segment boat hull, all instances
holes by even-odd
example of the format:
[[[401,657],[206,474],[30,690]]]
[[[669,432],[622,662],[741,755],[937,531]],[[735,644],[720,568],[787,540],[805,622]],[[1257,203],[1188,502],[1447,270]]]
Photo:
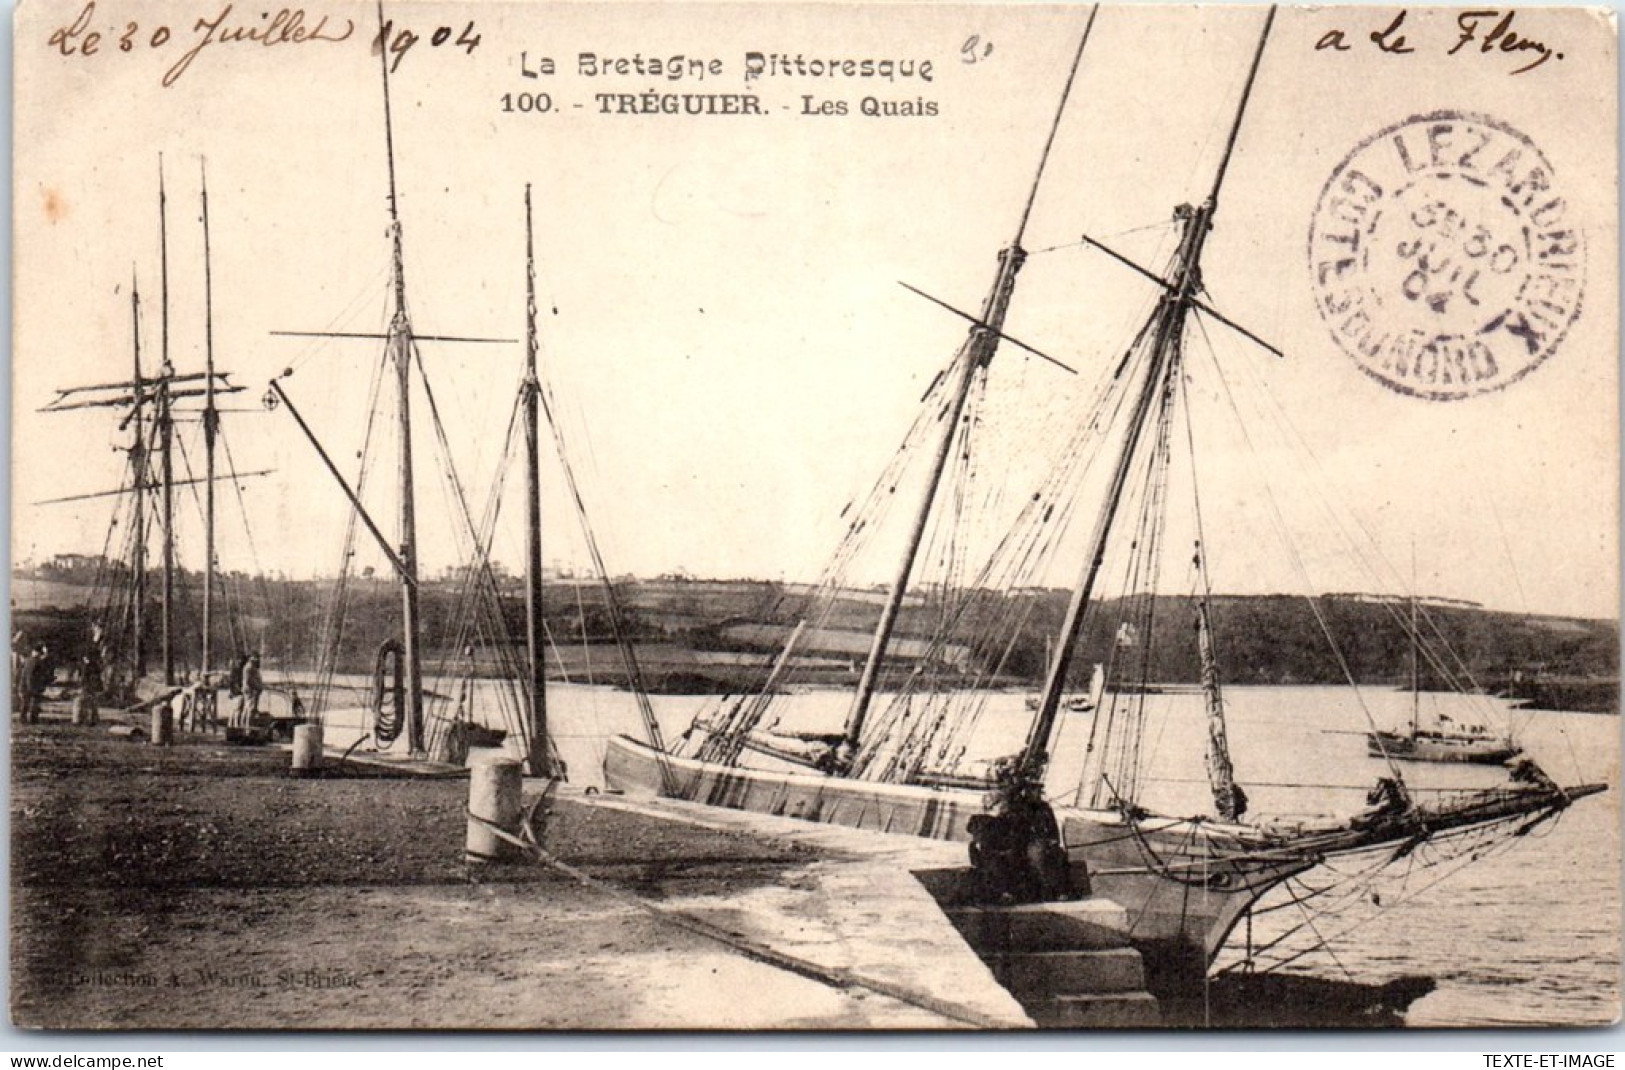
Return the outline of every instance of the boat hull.
[[[1418,735],[1414,737],[1381,731],[1367,734],[1368,752],[1373,756],[1409,761],[1484,764],[1501,764],[1521,753],[1522,749],[1507,739]]]
[[[1155,961],[1177,963],[1199,977],[1249,906],[1276,884],[1313,866],[1319,860],[1296,854],[1268,856],[1273,843],[1247,827],[1178,819],[1145,818],[1129,823],[1118,812],[1058,808],[1056,813],[1076,887],[1086,879],[1092,891],[1125,907],[1129,928],[1127,936]],[[623,736],[610,739],[605,758],[605,782],[611,789],[884,833],[968,843],[970,818],[985,812],[981,792],[868,782],[802,772],[776,772],[724,766],[662,754],[645,744]]]

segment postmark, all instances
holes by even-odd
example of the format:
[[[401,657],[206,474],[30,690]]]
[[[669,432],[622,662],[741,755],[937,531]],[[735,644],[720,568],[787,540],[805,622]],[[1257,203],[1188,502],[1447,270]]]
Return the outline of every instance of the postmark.
[[[1315,302],[1334,339],[1365,373],[1397,392],[1433,400],[1455,400],[1502,389],[1531,372],[1557,351],[1582,306],[1585,262],[1583,234],[1546,158],[1529,138],[1503,122],[1481,115],[1442,111],[1397,122],[1360,143],[1332,173],[1321,192],[1309,229],[1308,260]]]

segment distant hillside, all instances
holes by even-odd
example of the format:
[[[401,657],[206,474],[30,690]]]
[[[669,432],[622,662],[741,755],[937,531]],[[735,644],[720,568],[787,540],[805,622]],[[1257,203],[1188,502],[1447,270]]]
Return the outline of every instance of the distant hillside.
[[[1368,595],[1340,594],[1309,600],[1285,596],[1214,596],[1211,613],[1224,679],[1236,684],[1337,684],[1345,680],[1329,650],[1316,609],[1358,684],[1398,684],[1409,679],[1408,604]],[[617,582],[630,635],[641,644],[659,644],[671,673],[731,686],[740,680],[717,678],[716,665],[740,665],[739,674],[755,675],[803,614],[807,588],[762,581],[711,581],[665,578]],[[1619,653],[1618,622],[1502,613],[1455,602],[1424,603],[1424,635],[1439,634],[1453,653],[1452,672],[1494,691],[1522,686],[1526,699],[1553,702],[1534,687],[1562,685],[1594,695],[1588,704],[1614,707]],[[312,665],[335,582],[234,578],[227,585],[233,610],[215,641],[223,652],[258,647],[275,665]],[[1158,597],[1150,604],[1150,635],[1120,631],[1121,603],[1108,599],[1089,614],[1074,671],[1080,687],[1095,662],[1131,656],[1151,683],[1193,683],[1199,679],[1193,602],[1183,597]],[[955,671],[979,671],[974,639],[994,616],[1022,621],[1004,662],[1002,676],[1011,685],[1036,683],[1045,669],[1047,643],[1059,630],[1068,594],[1062,590],[1036,590],[991,596],[961,623],[939,660]],[[856,591],[842,597],[808,640],[818,682],[842,681],[860,661],[880,610],[876,591]],[[373,578],[350,581],[345,593],[351,609],[339,644],[345,669],[370,670],[374,649],[399,627],[399,598],[393,583]],[[601,584],[558,579],[547,584],[548,626],[560,657],[570,661],[569,647],[610,641],[609,617]],[[87,631],[88,586],[76,577],[13,576],[13,609],[24,626],[35,617],[71,642],[74,631]],[[430,647],[450,645],[469,611],[454,581],[425,581],[419,596]],[[900,672],[928,651],[924,639],[941,618],[942,606],[930,596],[912,596],[901,614],[894,651]],[[197,658],[199,576],[183,574],[174,626],[183,663]],[[505,580],[501,609],[511,635],[520,635],[525,614],[518,582]],[[149,613],[149,642],[156,645],[156,613]]]

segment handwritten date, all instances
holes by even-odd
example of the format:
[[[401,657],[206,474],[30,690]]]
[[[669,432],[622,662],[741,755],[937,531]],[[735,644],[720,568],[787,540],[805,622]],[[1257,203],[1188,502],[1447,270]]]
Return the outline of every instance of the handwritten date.
[[[268,47],[342,43],[353,38],[358,27],[353,20],[308,14],[305,8],[283,8],[255,16],[237,14],[235,3],[227,2],[212,13],[198,17],[189,28],[172,29],[167,25],[144,27],[135,21],[98,21],[96,0],[88,0],[74,20],[53,30],[46,44],[62,57],[95,57],[102,54],[142,51],[174,55],[174,49],[183,49],[162,74],[161,85],[171,87],[190,69],[199,56],[217,46],[244,44]],[[450,45],[471,55],[482,40],[472,20],[459,31],[444,25],[425,35],[387,21],[370,41],[374,56],[385,50],[391,58],[391,71],[398,69],[405,56],[426,37],[431,47]]]

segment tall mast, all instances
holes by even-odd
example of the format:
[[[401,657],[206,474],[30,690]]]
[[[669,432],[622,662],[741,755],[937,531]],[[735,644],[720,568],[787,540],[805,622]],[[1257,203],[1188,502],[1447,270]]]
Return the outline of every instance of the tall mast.
[[[215,449],[220,417],[216,406],[212,306],[212,277],[206,168],[200,160],[202,219],[204,251],[205,323],[205,405],[203,413],[203,426],[205,446],[205,564],[202,615],[201,679],[206,681],[212,665],[212,610],[215,573]]]
[[[1047,761],[1048,746],[1092,591],[1105,555],[1107,543],[1154,399],[1160,394],[1169,400],[1182,363],[1184,330],[1191,307],[1201,285],[1200,259],[1274,16],[1273,7],[1266,18],[1211,191],[1200,207],[1183,206],[1175,213],[1184,226],[1166,287],[1141,338],[1149,338],[1150,351],[1144,381],[1130,417],[1126,436],[1118,455],[1108,491],[1091,537],[1082,573],[1069,601],[1056,654],[1049,667],[1039,710],[1030,726],[1020,765],[1028,776],[1038,776]],[[1209,758],[1219,758],[1228,767],[1228,753]]]
[[[1202,549],[1199,543],[1197,551],[1199,565],[1203,578],[1203,592],[1197,607],[1196,623],[1201,671],[1201,682],[1207,710],[1208,735],[1207,762],[1211,788],[1217,814],[1226,821],[1237,821],[1246,807],[1235,783],[1233,763],[1230,758],[1217,656],[1214,647],[1210,609],[1211,593],[1207,586],[1205,563],[1200,558]]]
[[[174,626],[173,600],[175,555],[173,495],[173,424],[169,380],[173,374],[169,346],[169,303],[167,237],[167,199],[164,186],[162,156],[159,169],[161,300],[161,359],[160,378],[157,394],[157,419],[161,451],[163,528],[163,578],[161,612],[163,679],[166,686],[175,685]]]
[[[527,646],[530,680],[530,737],[529,770],[533,776],[553,775],[549,754],[545,686],[545,643],[544,639],[541,506],[538,414],[540,398],[540,385],[537,368],[538,349],[531,191],[527,183],[525,194],[526,224],[526,296],[527,300],[526,377],[522,385],[526,441],[527,481],[526,537],[527,547]]]
[[[389,54],[385,44],[382,0],[378,4],[380,58],[382,78],[392,246],[392,286],[395,306],[386,344],[397,370],[399,436],[400,540],[399,556],[402,563],[403,653],[407,671],[408,745],[413,753],[424,751],[421,632],[417,586],[416,525],[410,403],[410,369],[414,342],[406,305],[401,225],[398,211],[389,84]]]
[[[952,399],[943,418],[937,448],[897,574],[892,582],[845,725],[835,760],[837,771],[845,772],[851,766],[917,556],[959,425],[978,372],[987,367],[997,352],[1016,277],[1027,255],[1021,244],[1047,161],[1098,9],[1093,7],[1081,38],[1014,235],[1010,243],[998,253],[998,272],[982,307],[980,322],[974,326],[955,357]]]
[[[144,607],[146,578],[145,537],[145,498],[147,486],[145,429],[143,419],[144,382],[142,376],[140,348],[140,308],[138,283],[132,267],[131,307],[134,373],[132,422],[133,436],[131,459],[135,492],[134,507],[134,533],[132,549],[133,597],[133,668],[135,679],[145,675],[146,663]]]
[[[1184,298],[1165,292],[1152,316],[1151,352],[1142,386],[1131,413],[1126,436],[1119,451],[1106,497],[1092,532],[1083,570],[1070,598],[1053,657],[1049,664],[1037,715],[1031,724],[1022,755],[1021,769],[1036,778],[1047,760],[1046,750],[1072,663],[1085,612],[1107,548],[1107,544],[1151,406],[1165,380],[1163,372],[1176,350],[1169,342],[1182,327],[1195,272],[1193,256],[1199,252],[1206,221],[1199,209],[1187,216],[1176,265],[1176,284]]]
[[[1412,593],[1410,603],[1410,676],[1412,702],[1411,706],[1410,735],[1414,740],[1419,727],[1419,652],[1418,613],[1415,548],[1413,542],[1412,551]]]

